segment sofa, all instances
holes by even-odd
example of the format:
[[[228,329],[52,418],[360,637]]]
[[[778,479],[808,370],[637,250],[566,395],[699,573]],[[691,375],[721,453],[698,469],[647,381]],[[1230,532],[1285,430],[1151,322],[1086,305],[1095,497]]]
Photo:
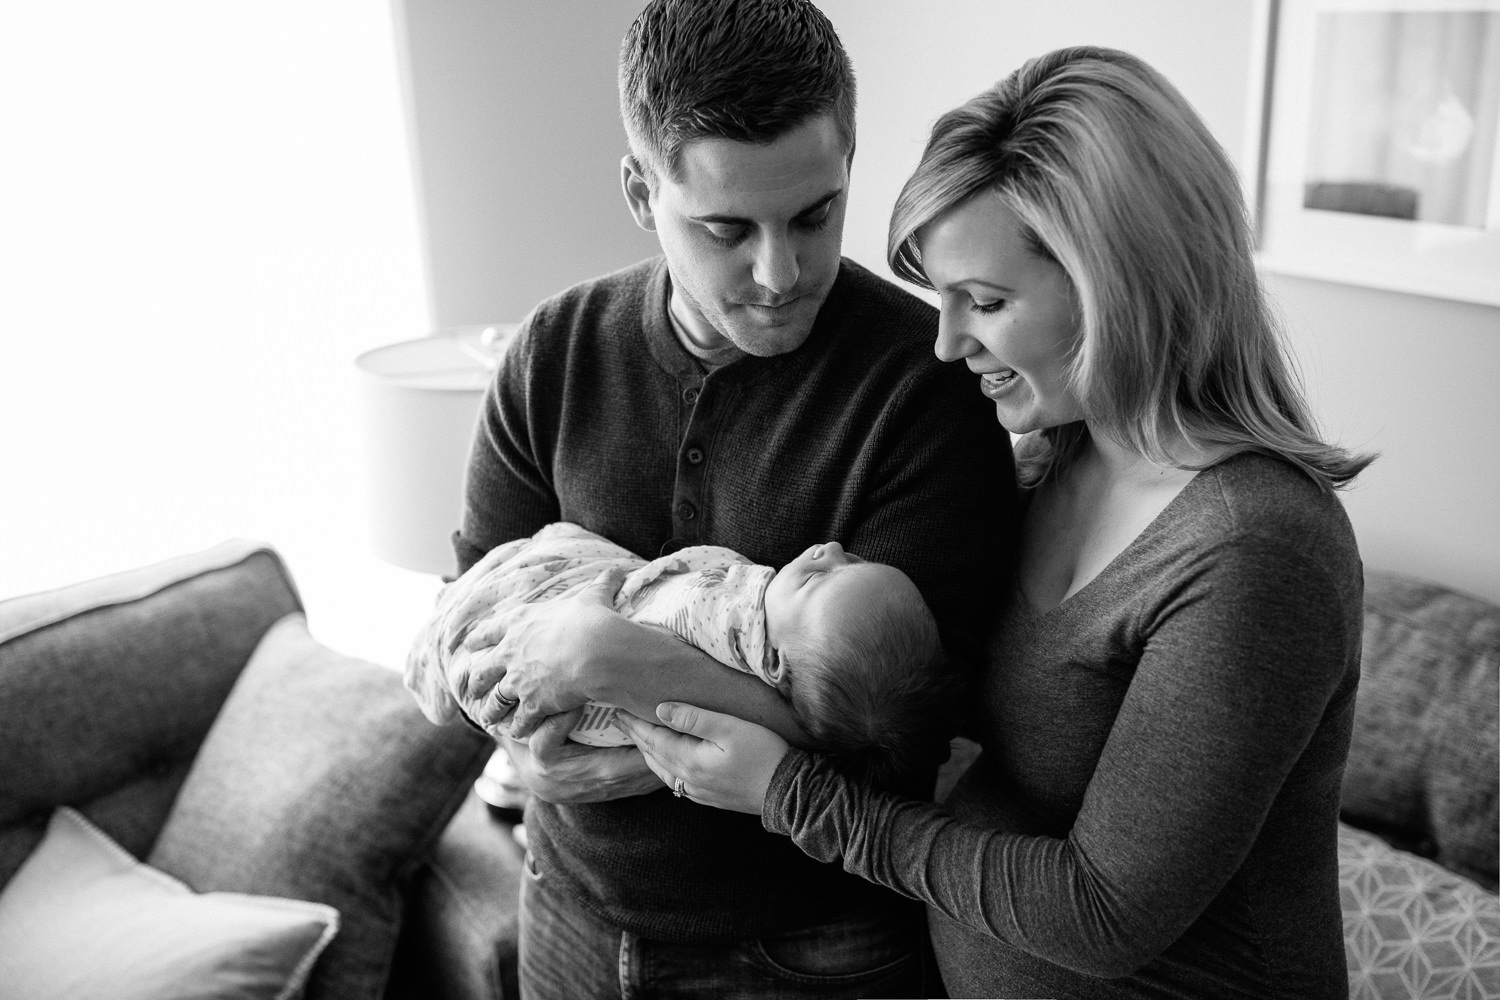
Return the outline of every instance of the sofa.
[[[340,1000],[505,995],[504,968],[513,965],[513,925],[482,927],[491,940],[473,949],[475,921],[446,893],[433,859],[466,857],[478,841],[487,856],[473,888],[514,899],[521,851],[472,798],[472,786],[494,748],[487,737],[466,727],[433,727],[417,710],[396,669],[344,656],[312,639],[292,577],[274,549],[237,540],[149,567],[0,602],[0,995],[29,998],[307,997]],[[458,975],[491,979],[470,990],[449,989]],[[463,956],[462,974],[444,961]]]
[[[510,826],[471,791],[493,750],[488,738],[463,725],[433,727],[418,713],[395,668],[348,658],[313,641],[291,575],[272,548],[239,540],[142,569],[0,602],[0,990],[27,997],[297,997],[333,1000],[515,997],[516,896],[523,855]],[[1363,667],[1339,835],[1352,998],[1500,997],[1500,902],[1496,896],[1500,607],[1392,572],[1367,572]],[[197,978],[190,989],[173,992],[150,958],[170,957]],[[972,759],[973,745],[959,744],[940,781],[941,789]]]
[[[1471,998],[1500,998],[1500,900],[1496,897],[1500,828],[1497,800],[1500,784],[1500,607],[1442,586],[1393,572],[1366,570],[1361,673],[1353,737],[1341,793],[1340,878],[1352,997],[1357,1000]]]

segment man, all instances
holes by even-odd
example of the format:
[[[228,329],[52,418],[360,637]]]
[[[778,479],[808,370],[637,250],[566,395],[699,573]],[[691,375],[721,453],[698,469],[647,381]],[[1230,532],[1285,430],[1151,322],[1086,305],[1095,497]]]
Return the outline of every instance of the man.
[[[836,540],[865,558],[901,567],[918,585],[942,627],[950,654],[970,663],[1008,571],[1013,472],[1008,439],[964,371],[932,357],[937,315],[930,306],[839,256],[854,138],[854,80],[847,56],[826,18],[807,0],[652,0],[628,32],[621,51],[620,97],[630,151],[621,164],[624,195],[637,224],[659,236],[662,256],[564,291],[528,316],[488,395],[470,468],[458,559],[465,570],[491,548],[558,520],[574,521],[648,558],[691,544],[723,544],[764,565],[782,565],[813,542]],[[530,848],[521,907],[521,986],[526,997],[665,996],[920,996],[923,916],[911,902],[810,859],[750,817],[698,806],[669,794],[633,748],[596,749],[565,741],[573,718],[555,715],[523,741],[501,738],[533,796],[525,814]],[[519,610],[492,659],[528,657],[576,671],[607,657],[642,665],[663,685],[702,683],[701,653],[606,613],[603,601],[559,599]],[[791,733],[790,711],[768,686],[721,667],[693,703],[725,706]],[[494,674],[439,679],[465,716],[489,725],[507,711]],[[649,715],[654,701],[640,693],[627,707]]]

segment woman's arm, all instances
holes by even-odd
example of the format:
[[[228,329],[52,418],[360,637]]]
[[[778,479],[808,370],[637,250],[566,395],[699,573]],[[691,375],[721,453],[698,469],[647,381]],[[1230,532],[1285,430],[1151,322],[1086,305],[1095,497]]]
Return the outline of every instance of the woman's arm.
[[[1057,964],[1092,975],[1119,976],[1142,966],[1171,945],[1204,913],[1251,855],[1274,808],[1315,808],[1278,802],[1288,778],[1319,731],[1337,691],[1348,682],[1347,594],[1309,560],[1250,539],[1205,565],[1154,627],[1069,831],[1056,837],[957,819],[932,804],[904,801],[846,781],[821,762],[801,754],[787,761],[768,789],[764,819],[768,828],[788,833],[805,852],[928,902],[967,926]],[[1297,796],[1323,796],[1325,791],[1301,787]],[[1335,805],[1337,767],[1321,780],[1333,782]]]
[[[1234,594],[1234,599],[1189,601],[1153,635],[1084,797],[1083,805],[1066,836],[1041,836],[1004,821],[959,820],[940,806],[883,793],[845,776],[817,756],[789,750],[766,731],[684,706],[663,706],[666,721],[689,736],[635,722],[629,726],[659,777],[684,780],[687,795],[716,807],[760,812],[766,829],[789,835],[805,853],[936,907],[956,921],[1062,966],[1096,976],[1122,976],[1151,960],[1179,938],[1215,899],[1249,855],[1286,779],[1309,744],[1345,674],[1343,598],[1327,578],[1273,554],[1257,553],[1202,573],[1202,593]]]

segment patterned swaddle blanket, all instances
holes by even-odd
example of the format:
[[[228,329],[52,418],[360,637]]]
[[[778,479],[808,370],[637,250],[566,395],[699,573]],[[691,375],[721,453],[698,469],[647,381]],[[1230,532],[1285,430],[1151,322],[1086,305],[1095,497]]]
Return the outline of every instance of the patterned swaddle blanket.
[[[615,609],[635,621],[661,626],[728,666],[753,674],[776,686],[782,678],[766,636],[764,593],[776,570],[754,564],[732,550],[717,546],[693,546],[648,562],[604,538],[575,524],[561,522],[546,526],[530,538],[516,539],[492,550],[441,594],[439,603],[449,605],[440,617],[441,648],[455,657],[466,656],[462,637],[486,618],[519,605],[548,600],[586,586],[608,568],[619,567],[629,571],[615,599]],[[630,738],[610,724],[615,708],[590,702],[570,738],[596,746],[630,745]]]

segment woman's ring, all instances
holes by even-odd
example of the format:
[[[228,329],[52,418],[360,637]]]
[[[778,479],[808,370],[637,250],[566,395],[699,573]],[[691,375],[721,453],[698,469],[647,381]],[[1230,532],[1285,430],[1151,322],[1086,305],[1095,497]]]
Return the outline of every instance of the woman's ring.
[[[677,777],[674,782],[673,791],[674,796],[681,798],[685,796],[685,789],[683,780],[681,777]]]
[[[509,698],[500,693],[496,688],[495,697],[501,716],[507,715],[517,707],[519,703],[518,699]]]

